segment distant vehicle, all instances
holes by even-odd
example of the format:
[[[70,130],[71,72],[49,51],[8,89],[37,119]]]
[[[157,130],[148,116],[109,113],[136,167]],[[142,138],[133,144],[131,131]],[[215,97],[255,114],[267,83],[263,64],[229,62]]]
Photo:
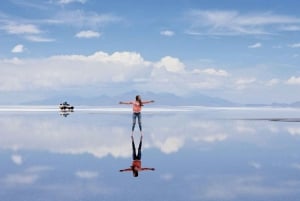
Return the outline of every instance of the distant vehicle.
[[[59,105],[59,109],[62,111],[68,111],[73,112],[74,108],[74,106],[72,106],[68,103],[66,101],[64,102]]]

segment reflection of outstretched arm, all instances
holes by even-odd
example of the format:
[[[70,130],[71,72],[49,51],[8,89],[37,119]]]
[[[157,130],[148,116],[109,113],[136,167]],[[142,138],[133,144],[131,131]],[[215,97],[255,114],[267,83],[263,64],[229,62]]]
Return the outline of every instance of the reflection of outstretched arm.
[[[132,169],[130,168],[126,168],[128,169],[124,169],[118,170],[121,172],[128,171],[132,171]]]
[[[154,168],[141,168],[142,171],[147,170],[155,171],[154,170],[156,169]]]

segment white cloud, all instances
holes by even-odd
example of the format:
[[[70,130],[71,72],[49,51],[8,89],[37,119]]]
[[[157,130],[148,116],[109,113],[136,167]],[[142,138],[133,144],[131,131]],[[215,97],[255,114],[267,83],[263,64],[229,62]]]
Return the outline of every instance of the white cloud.
[[[82,3],[83,4],[87,2],[87,0],[58,0],[58,4],[64,4],[77,3],[75,2],[79,3]]]
[[[240,78],[235,81],[235,86],[236,84],[237,89],[243,89],[247,88],[247,87],[255,82],[256,82],[256,78]]]
[[[41,32],[41,31],[36,25],[30,24],[25,24],[9,23],[9,24],[2,26],[2,30],[3,29],[10,34],[40,34]]]
[[[21,44],[19,44],[15,46],[11,51],[13,53],[22,53],[24,50],[24,46]]]
[[[218,76],[222,76],[226,77],[230,75],[229,74],[227,71],[220,69],[208,68],[206,69],[202,69],[204,70],[196,69],[192,71],[195,73],[203,73],[209,75]]]
[[[289,133],[293,136],[295,136],[300,135],[300,127],[290,127],[287,129]]]
[[[38,175],[32,174],[13,174],[9,175],[5,178],[4,179],[5,184],[8,185],[27,185],[34,184],[38,179],[39,178]]]
[[[18,59],[18,63],[14,62],[9,63],[6,61],[0,61],[0,63],[3,68],[0,69],[0,90],[5,91],[36,89],[40,89],[45,87],[53,89],[65,86],[82,86],[94,84],[126,81],[131,80],[137,76],[135,75],[141,75],[137,77],[142,77],[144,73],[149,73],[150,68],[148,62],[144,61],[142,57],[137,53],[125,52],[116,52],[110,55],[102,52],[97,52],[91,56],[76,55],[56,56],[44,59],[26,60],[22,60]],[[66,74],[71,75],[66,77]]]
[[[298,25],[290,25],[286,26],[282,26],[281,29],[281,30],[286,31],[300,31],[300,26]]]
[[[184,142],[181,138],[175,137],[168,137],[163,141],[159,141],[155,142],[156,146],[158,146],[163,153],[169,154],[175,152],[176,152],[183,146]]]
[[[205,142],[211,142],[222,141],[226,140],[228,136],[225,134],[216,134],[212,135],[204,136],[203,139]]]
[[[165,31],[161,31],[160,34],[164,36],[172,36],[176,34],[172,31],[170,30],[163,30]]]
[[[23,162],[22,156],[18,155],[12,155],[11,159],[12,159],[13,162],[17,165],[21,165]]]
[[[170,173],[165,173],[167,174],[163,174],[160,176],[162,180],[166,181],[170,181],[173,180],[174,176],[174,175]]]
[[[293,76],[287,80],[286,83],[290,85],[299,85],[300,83],[300,77],[297,77]]]
[[[98,177],[98,172],[90,171],[78,171],[74,174],[79,178],[84,179],[93,179]]]
[[[171,92],[179,95],[195,91],[201,89],[216,89],[225,87],[225,84],[229,85],[231,80],[225,79],[231,74],[224,70],[215,68],[195,69],[190,69],[186,68],[185,64],[177,58],[168,56],[162,58],[158,61],[146,61],[139,53],[133,52],[115,52],[111,54],[103,52],[96,52],[90,55],[59,55],[46,58],[30,59],[23,59],[15,58],[8,60],[0,60],[0,91],[12,92],[16,91],[41,90],[55,90],[59,88],[70,88],[84,91],[86,87],[99,88],[102,84],[113,86],[123,91],[125,82],[128,89],[129,84],[132,89],[153,91],[158,92]],[[104,93],[111,93],[107,87],[107,91],[101,91]]]
[[[268,86],[272,86],[276,85],[280,83],[280,81],[281,80],[274,78],[270,80],[265,84]]]
[[[250,165],[251,166],[256,169],[261,169],[261,167],[262,167],[260,163],[253,161],[249,163]]]
[[[271,34],[279,29],[273,29],[277,26],[280,27],[284,26],[300,24],[300,18],[284,15],[278,15],[271,13],[254,13],[242,14],[237,11],[223,10],[194,10],[190,12],[189,11],[188,15],[191,25],[189,33],[198,34],[224,35],[252,35]]]
[[[75,37],[80,38],[98,38],[102,35],[98,32],[92,31],[90,30],[86,30],[88,31],[82,31],[76,34]]]
[[[300,48],[300,43],[293,43],[295,44],[290,44],[289,47],[294,48]]]
[[[255,44],[248,46],[248,47],[253,49],[262,47],[262,44],[260,43],[255,43]]]
[[[51,38],[47,38],[37,35],[29,35],[25,36],[26,39],[33,42],[52,42],[56,40]]]
[[[248,134],[252,134],[256,133],[256,129],[252,127],[250,127],[242,122],[238,122],[237,126],[236,127],[236,131],[239,133]]]
[[[115,15],[109,14],[101,14],[94,12],[86,12],[82,10],[77,10],[73,11],[66,11],[58,13],[51,21],[55,24],[60,24],[64,25],[65,24],[73,26],[82,28],[83,27],[87,27],[93,29],[112,23],[117,23],[122,21],[122,18],[119,17]]]
[[[163,68],[170,72],[176,73],[184,71],[185,67],[185,65],[178,59],[173,57],[167,56],[165,57],[163,57],[155,66],[158,68]]]

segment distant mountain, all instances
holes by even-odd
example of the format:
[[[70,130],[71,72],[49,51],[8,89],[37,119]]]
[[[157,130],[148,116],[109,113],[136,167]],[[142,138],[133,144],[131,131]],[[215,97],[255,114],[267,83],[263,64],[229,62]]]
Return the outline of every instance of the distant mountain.
[[[155,100],[156,105],[173,105],[184,106],[182,105],[199,106],[238,106],[238,104],[229,101],[224,99],[213,97],[206,96],[201,94],[195,94],[190,97],[183,97],[179,96],[169,93],[159,93],[145,92],[132,91],[119,95],[110,97],[110,96],[103,95],[94,97],[78,97],[80,96],[61,97],[57,96],[37,101],[32,101],[23,104],[38,105],[53,105],[58,104],[65,101],[73,105],[93,105],[106,106],[117,105],[121,101],[127,101],[134,100],[136,95],[140,95],[143,100]]]
[[[260,104],[241,104],[232,102],[222,98],[214,97],[207,96],[199,93],[198,94],[194,94],[188,97],[183,97],[168,93],[138,92],[140,91],[130,91],[119,95],[111,96],[103,95],[92,97],[68,96],[57,96],[49,98],[43,100],[27,102],[20,104],[31,105],[58,105],[63,102],[66,101],[72,105],[77,106],[81,105],[100,106],[111,106],[118,105],[119,101],[127,101],[134,100],[136,95],[140,95],[143,100],[155,100],[155,105],[185,106],[199,106],[222,107],[236,107],[240,106],[249,107],[300,107],[300,101],[292,103],[282,103]]]

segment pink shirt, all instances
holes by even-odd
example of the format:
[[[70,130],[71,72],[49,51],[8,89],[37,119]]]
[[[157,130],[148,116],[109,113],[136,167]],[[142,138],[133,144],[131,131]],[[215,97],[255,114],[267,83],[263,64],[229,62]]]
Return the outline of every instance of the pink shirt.
[[[137,113],[141,112],[142,107],[138,101],[133,101],[129,103],[133,105],[133,112],[135,113]]]

